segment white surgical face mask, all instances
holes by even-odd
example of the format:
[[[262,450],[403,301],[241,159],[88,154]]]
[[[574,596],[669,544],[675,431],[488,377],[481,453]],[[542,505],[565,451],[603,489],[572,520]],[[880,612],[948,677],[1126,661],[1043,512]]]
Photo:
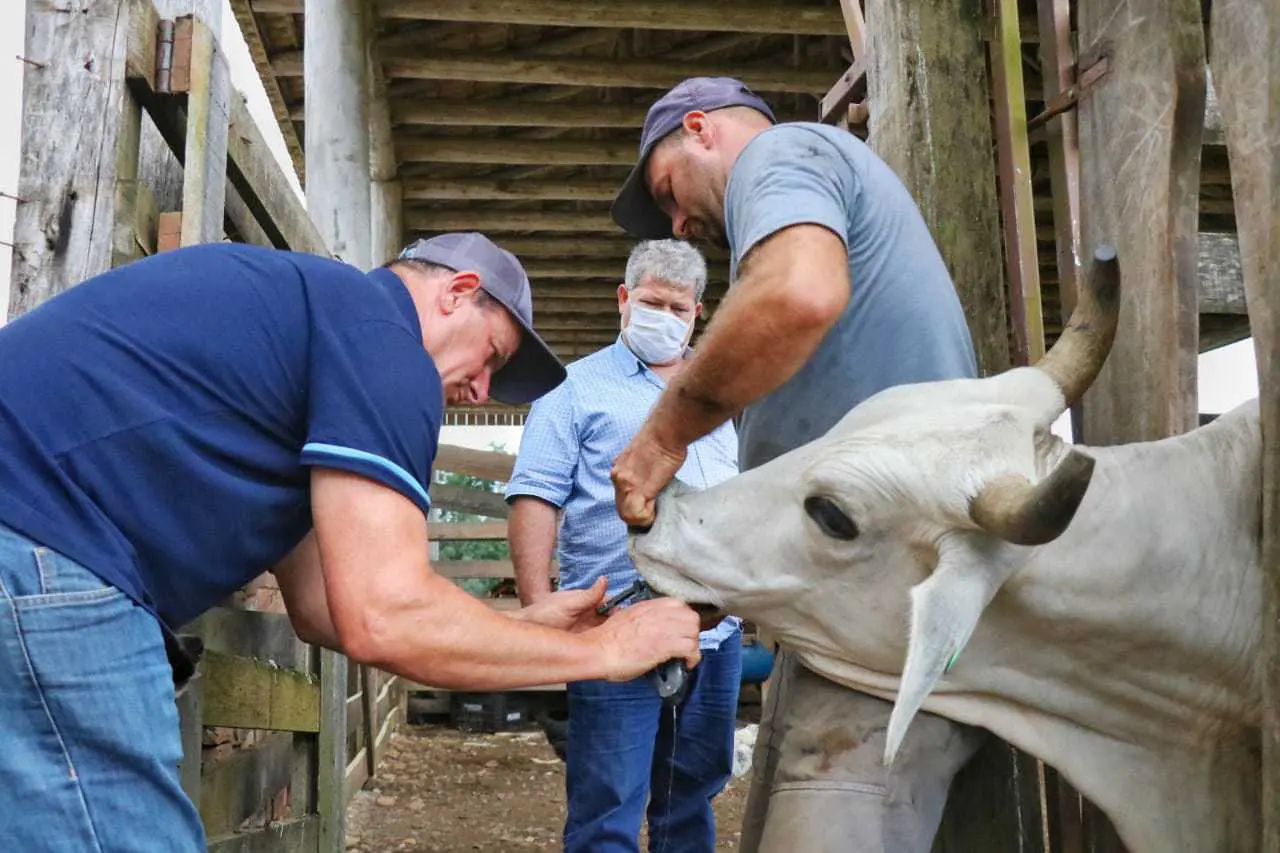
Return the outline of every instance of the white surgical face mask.
[[[632,303],[630,319],[623,332],[625,342],[635,355],[648,365],[663,365],[673,362],[683,354],[690,325],[669,313]]]

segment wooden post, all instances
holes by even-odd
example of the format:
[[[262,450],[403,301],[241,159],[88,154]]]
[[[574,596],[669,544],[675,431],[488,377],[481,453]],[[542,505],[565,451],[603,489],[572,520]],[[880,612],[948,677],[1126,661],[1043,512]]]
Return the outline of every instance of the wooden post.
[[[1125,285],[1117,336],[1107,364],[1084,399],[1085,439],[1093,445],[1159,439],[1197,426],[1196,369],[1198,354],[1198,214],[1199,168],[1205,99],[1205,51],[1199,4],[1196,0],[1081,0],[1079,8],[1080,75],[1102,62],[1108,63],[1108,74],[1079,104],[1081,187],[1081,255],[1105,241],[1117,246]]]
[[[989,92],[984,35],[989,25],[978,4],[957,4],[940,0],[909,2],[902,0],[868,0],[866,11],[869,143],[903,180],[921,208],[959,291],[984,376],[1010,367],[997,209],[995,164],[989,116]]]
[[[318,737],[317,806],[320,818],[319,853],[336,853],[345,849],[345,776],[347,761],[347,701],[348,659],[341,654],[325,649],[320,649],[320,730]]]
[[[222,240],[223,232],[231,87],[228,65],[218,45],[214,30],[201,18],[186,14],[175,21],[173,91],[187,93],[185,150],[184,155],[181,245],[185,246]]]
[[[399,179],[393,134],[393,127],[380,55],[375,40],[370,36],[367,48],[368,123],[369,133],[369,172],[371,199],[371,265],[376,266],[392,261],[402,248],[405,241],[403,217],[403,186]],[[367,23],[370,35],[375,32],[372,7],[369,7]]]
[[[1263,722],[1262,755],[1263,852],[1280,852],[1280,295],[1280,145],[1275,134],[1280,133],[1280,56],[1280,2],[1263,3],[1246,0],[1217,0],[1212,11],[1212,51],[1214,81],[1223,113],[1231,174],[1243,280],[1258,371],[1263,444],[1261,552],[1268,593],[1263,624]]]
[[[1192,0],[1081,0],[1078,12],[1080,77],[1097,77],[1105,64],[1105,74],[1079,103],[1081,255],[1106,242],[1117,246],[1125,284],[1116,340],[1104,369],[1084,399],[1084,441],[1097,445],[1156,439],[1185,431],[1197,425],[1196,370],[1198,351],[1198,221],[1199,171],[1205,98],[1205,51],[1199,2]],[[1084,804],[1082,831],[1087,850],[1108,853],[1125,849],[1110,823],[1094,806]]]
[[[367,62],[363,3],[358,0],[309,0],[304,18],[306,49],[304,55],[306,189],[307,207],[325,243],[336,256],[364,270],[371,266],[370,237],[371,220],[370,203],[368,114],[366,96]]]
[[[1025,90],[1023,85],[1021,44],[1017,0],[994,0],[994,37],[991,43],[991,61],[1001,206],[1004,226],[1004,244],[1015,347],[1014,362],[1020,365],[1033,364],[1043,357],[1045,344],[1039,280],[1039,263],[1035,230],[1030,154],[1028,139]]]
[[[991,130],[985,36],[990,24],[980,5],[898,0],[868,0],[866,56],[870,145],[894,169],[915,198],[944,257],[963,302],[983,374],[992,374],[1011,367],[1001,259],[995,157]],[[1037,768],[1034,760],[994,738],[959,775],[952,787],[934,850],[939,851],[1000,850],[1042,851]]]
[[[368,778],[372,779],[376,774],[376,741],[380,722],[377,717],[378,699],[375,683],[376,672],[370,667],[361,664],[359,671],[362,701],[361,700],[362,724],[365,741],[365,766]]]
[[[90,0],[27,0],[24,80],[20,166],[15,217],[9,317],[14,318],[64,290],[112,266],[119,179],[128,182],[137,177],[137,112],[126,89],[125,78],[132,6],[128,3],[103,3]]]

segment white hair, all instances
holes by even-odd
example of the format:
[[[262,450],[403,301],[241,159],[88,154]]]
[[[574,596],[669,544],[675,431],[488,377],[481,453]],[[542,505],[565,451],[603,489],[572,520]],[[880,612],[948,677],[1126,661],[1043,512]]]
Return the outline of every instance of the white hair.
[[[626,266],[624,283],[628,293],[647,278],[673,285],[693,289],[695,302],[701,302],[707,284],[707,267],[702,253],[689,242],[673,239],[643,241],[632,249]]]

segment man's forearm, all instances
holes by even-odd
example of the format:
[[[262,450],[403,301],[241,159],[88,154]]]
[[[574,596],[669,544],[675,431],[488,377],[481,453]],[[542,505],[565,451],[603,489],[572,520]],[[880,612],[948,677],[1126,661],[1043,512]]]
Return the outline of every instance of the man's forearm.
[[[353,658],[420,683],[442,688],[476,690],[498,690],[605,677],[608,664],[602,646],[592,638],[511,619],[437,575],[428,574],[421,585],[386,599],[395,602],[381,611],[377,624],[343,632],[348,638],[344,651]]]
[[[539,498],[528,496],[520,496],[513,499],[508,524],[508,537],[519,599],[526,606],[551,593],[550,566],[555,544],[557,517],[557,509]]]

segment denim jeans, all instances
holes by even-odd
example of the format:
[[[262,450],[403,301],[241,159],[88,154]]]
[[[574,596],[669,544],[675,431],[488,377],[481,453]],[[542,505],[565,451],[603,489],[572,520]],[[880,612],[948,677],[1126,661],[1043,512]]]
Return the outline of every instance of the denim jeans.
[[[648,808],[649,850],[653,853],[697,853],[714,850],[716,833],[711,802],[731,776],[735,722],[741,675],[741,633],[734,633],[716,650],[703,650],[702,662],[691,671],[686,695],[674,713],[663,705],[652,684],[644,678],[622,683],[587,681],[568,685],[569,711],[566,759],[567,816],[564,833],[565,853],[616,853],[639,850],[639,833]]]
[[[30,852],[204,851],[205,839],[199,816],[179,784],[178,767],[182,754],[172,675],[157,619],[82,566],[0,525],[0,732],[5,733],[0,755],[0,850]]]

